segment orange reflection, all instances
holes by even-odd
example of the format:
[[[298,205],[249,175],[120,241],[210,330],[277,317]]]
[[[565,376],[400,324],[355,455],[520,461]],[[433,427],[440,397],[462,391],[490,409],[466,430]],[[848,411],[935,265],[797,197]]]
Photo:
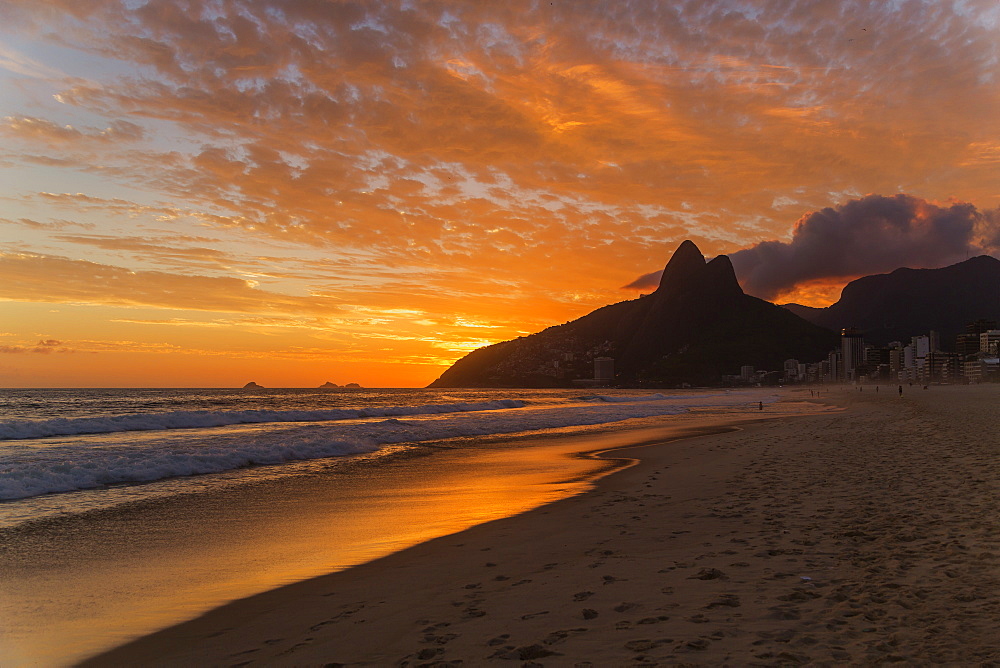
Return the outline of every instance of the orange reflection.
[[[4,621],[0,639],[0,650],[12,663],[52,665],[70,663],[191,617],[232,600],[369,561],[416,544],[498,518],[507,517],[587,489],[595,475],[617,464],[572,456],[582,451],[611,447],[630,440],[625,433],[573,437],[545,442],[509,442],[501,447],[469,447],[430,456],[413,456],[366,468],[362,476],[343,470],[246,484],[216,492],[170,498],[150,504],[70,518],[20,535],[7,543],[5,575],[0,582],[0,614]]]

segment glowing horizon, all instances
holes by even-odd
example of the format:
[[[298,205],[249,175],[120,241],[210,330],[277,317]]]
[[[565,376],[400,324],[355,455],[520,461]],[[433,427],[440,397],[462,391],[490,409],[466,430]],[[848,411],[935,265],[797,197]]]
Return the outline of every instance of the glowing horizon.
[[[536,3],[241,1],[8,0],[0,11],[0,132],[4,139],[0,162],[0,387],[238,387],[251,380],[267,387],[315,387],[327,381],[377,387],[427,385],[455,360],[476,347],[528,334],[650,290],[621,288],[663,267],[678,242],[692,238],[706,255],[729,254],[747,291],[766,298],[825,306],[853,278],[902,266],[939,266],[1000,249],[1000,80],[1000,8],[988,0],[896,3],[726,2]]]

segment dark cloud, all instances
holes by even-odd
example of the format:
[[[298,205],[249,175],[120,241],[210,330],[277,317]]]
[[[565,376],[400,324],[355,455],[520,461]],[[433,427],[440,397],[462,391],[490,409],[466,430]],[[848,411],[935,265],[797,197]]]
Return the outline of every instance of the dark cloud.
[[[622,287],[622,289],[631,290],[637,290],[656,289],[658,286],[664,270],[659,270],[641,276],[630,283]]]
[[[976,255],[1000,252],[1000,209],[982,211],[970,203],[957,202],[941,204],[905,194],[891,196],[869,195],[836,207],[828,207],[805,215],[794,225],[791,242],[765,241],[729,255],[744,291],[765,299],[773,299],[801,284],[817,281],[846,281],[860,276],[891,271],[899,267],[932,268],[949,265]],[[641,276],[622,289],[656,289],[663,271],[658,271]]]
[[[765,298],[773,298],[801,283],[822,279],[848,279],[865,275],[890,271],[900,267],[925,268],[945,266],[994,249],[994,241],[985,237],[984,233],[996,234],[991,225],[992,213],[985,214],[969,203],[936,204],[914,196],[899,194],[891,197],[872,195],[835,207],[829,207],[806,215],[797,222],[790,242],[766,241],[729,255],[746,292]]]

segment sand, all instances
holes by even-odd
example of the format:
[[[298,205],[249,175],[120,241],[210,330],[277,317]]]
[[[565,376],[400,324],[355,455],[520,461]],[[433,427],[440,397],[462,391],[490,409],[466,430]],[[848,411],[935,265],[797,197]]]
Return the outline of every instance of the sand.
[[[146,637],[90,661],[87,665],[506,665],[519,666],[879,664],[884,663],[974,665],[1000,663],[1000,495],[997,426],[1000,386],[907,388],[907,393],[836,390],[825,396],[846,409],[842,412],[758,422],[735,431],[612,453],[640,463],[600,480],[593,491],[421,544],[382,559],[231,603],[192,621]]]

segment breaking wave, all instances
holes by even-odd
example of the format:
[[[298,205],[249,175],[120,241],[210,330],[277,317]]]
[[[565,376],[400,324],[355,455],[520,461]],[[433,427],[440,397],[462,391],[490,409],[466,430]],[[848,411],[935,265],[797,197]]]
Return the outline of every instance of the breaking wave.
[[[361,409],[298,410],[273,411],[269,410],[223,411],[179,411],[162,413],[121,415],[93,418],[60,418],[45,420],[14,420],[0,421],[0,440],[13,440],[75,435],[178,429],[207,428],[243,424],[335,421],[339,420],[468,412],[519,408],[524,406],[524,401],[503,399],[486,402],[471,403],[462,402],[447,404],[412,406],[377,407]]]

